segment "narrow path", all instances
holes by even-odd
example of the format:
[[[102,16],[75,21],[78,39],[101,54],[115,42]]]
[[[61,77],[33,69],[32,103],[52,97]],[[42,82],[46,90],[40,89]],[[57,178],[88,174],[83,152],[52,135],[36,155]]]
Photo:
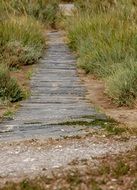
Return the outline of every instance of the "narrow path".
[[[61,139],[62,136],[74,136],[86,134],[85,126],[76,125],[78,126],[71,126],[63,124],[64,121],[83,120],[92,120],[96,118],[105,118],[105,116],[97,112],[94,107],[89,104],[85,98],[84,99],[86,91],[79,78],[76,71],[76,60],[63,40],[63,32],[51,32],[48,34],[49,40],[49,44],[46,55],[41,61],[36,72],[32,78],[31,84],[32,88],[32,94],[30,98],[22,103],[22,107],[16,114],[13,120],[1,123],[0,128],[0,169],[0,185],[8,180],[12,181],[20,180],[26,178],[32,178],[40,175],[44,175],[57,168],[64,167],[69,167],[69,163],[75,160],[90,159],[94,164],[98,164],[97,158],[109,154],[117,154],[134,148],[137,144],[137,139],[132,138],[124,142],[119,142],[119,141],[107,138],[102,135],[98,136],[76,138]],[[51,140],[48,138],[57,138],[60,140]],[[99,130],[99,125],[95,129]]]
[[[22,106],[16,114],[13,120],[9,121],[6,121],[0,125],[0,140],[6,140],[32,138],[40,138],[42,135],[46,138],[58,138],[62,136],[71,136],[85,133],[84,126],[79,126],[75,127],[71,126],[55,125],[54,124],[74,119],[82,119],[83,116],[93,116],[102,117],[102,115],[97,113],[94,108],[87,102],[84,97],[86,91],[79,78],[76,71],[76,60],[63,40],[63,32],[50,32],[48,35],[49,41],[49,45],[44,58],[43,58],[38,66],[37,71],[32,78],[31,84],[32,90],[32,94],[30,98],[22,103]]]

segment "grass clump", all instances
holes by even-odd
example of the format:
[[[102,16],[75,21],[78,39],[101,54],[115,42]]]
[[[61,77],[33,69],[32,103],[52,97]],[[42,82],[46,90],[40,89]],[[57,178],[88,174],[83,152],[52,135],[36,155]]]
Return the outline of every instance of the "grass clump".
[[[129,106],[134,103],[135,98],[136,100],[137,94],[137,63],[131,62],[131,65],[124,68],[120,68],[110,76],[106,79],[106,91],[109,96],[116,102],[118,102],[119,105],[129,105]]]
[[[104,80],[106,84],[106,93],[119,105],[132,105],[137,96],[136,79],[137,79],[136,72],[137,58],[136,54],[137,48],[137,21],[137,16],[136,12],[137,8],[136,4],[132,1],[123,0],[119,1],[115,0],[110,1],[108,0],[97,1],[93,0],[83,1],[79,0],[76,3],[78,10],[71,19],[68,19],[66,28],[68,32],[69,43],[71,48],[77,52],[78,56],[78,65],[82,68],[88,73],[91,73]]]
[[[25,17],[23,16],[18,18],[13,16],[9,19],[5,20],[4,21],[0,23],[0,38],[1,52],[0,60],[6,63],[9,67],[25,65],[36,63],[40,57],[41,56],[45,41],[44,36],[42,30],[42,25],[35,20],[29,17]]]
[[[15,79],[10,77],[10,74],[8,68],[3,67],[5,66],[0,66],[0,98],[3,100],[8,100],[12,102],[16,102],[17,101],[22,100],[23,96],[23,93],[20,87]]]
[[[55,26],[55,24],[58,12],[58,0],[35,0],[31,1],[27,0],[19,0],[21,1],[14,0],[8,1],[10,0],[2,0],[1,3],[1,8],[4,13],[8,16],[10,15],[8,14],[12,14],[20,16],[23,15],[27,15],[40,21],[41,22],[42,22],[47,26]]]
[[[41,23],[45,21],[44,20],[43,12],[44,7],[49,10],[54,5],[48,1],[31,1],[25,0],[19,1],[13,0],[9,1],[7,0],[5,1],[1,0],[0,3],[0,67],[0,80],[6,82],[1,82],[0,89],[0,97],[2,100],[7,99],[12,102],[18,101],[22,99],[22,91],[16,80],[10,77],[10,70],[14,70],[11,68],[23,68],[20,66],[27,65],[37,63],[42,54],[45,47],[44,24]],[[50,16],[50,12],[46,12],[46,14]]]

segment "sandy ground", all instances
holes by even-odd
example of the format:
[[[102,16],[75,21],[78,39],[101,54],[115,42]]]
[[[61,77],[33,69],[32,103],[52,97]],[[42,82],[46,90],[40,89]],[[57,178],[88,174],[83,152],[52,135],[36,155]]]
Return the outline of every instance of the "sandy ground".
[[[137,123],[137,107],[135,104],[134,108],[123,107],[119,107],[114,104],[105,94],[105,85],[103,81],[98,80],[91,75],[86,75],[83,70],[78,70],[80,78],[86,87],[87,91],[86,97],[88,100],[89,101],[102,111],[108,116],[120,122],[128,125],[131,127],[136,127]]]

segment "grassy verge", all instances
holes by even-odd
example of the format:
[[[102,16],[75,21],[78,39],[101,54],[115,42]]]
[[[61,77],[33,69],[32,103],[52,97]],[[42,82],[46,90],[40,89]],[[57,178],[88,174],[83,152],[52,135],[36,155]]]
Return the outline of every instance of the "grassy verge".
[[[0,68],[0,96],[3,100],[7,99],[12,102],[15,102],[19,100],[22,100],[23,96],[23,95],[22,91],[17,82],[15,79],[10,77],[10,74],[8,69],[3,66],[1,67]]]
[[[24,0],[18,1],[14,0],[8,1],[10,0],[1,0],[0,8],[1,12],[1,16],[3,11],[4,13],[5,14],[3,15],[8,16],[12,14],[19,16],[22,15],[26,15],[36,19],[40,21],[41,22],[43,22],[46,26],[47,27],[55,25],[56,20],[58,12],[58,6],[59,0],[32,0],[34,1]]]
[[[16,77],[16,70],[20,70],[23,73],[26,69],[23,67],[37,63],[42,55],[45,47],[45,29],[52,27],[56,28],[56,22],[58,15],[58,0],[33,0],[35,1],[24,0],[18,1],[14,0],[8,1],[1,0],[0,3],[0,84],[0,102],[16,102],[21,100],[26,97],[26,93],[20,81],[20,77]],[[24,73],[24,79],[25,77],[25,71]],[[14,74],[13,70],[15,72],[15,76]]]
[[[44,47],[45,41],[44,35],[42,29],[42,25],[37,21],[29,17],[22,16],[17,19],[18,18],[14,16],[9,19],[7,19],[0,23],[0,34],[1,38],[0,40],[1,48],[1,52],[0,61],[2,62],[10,67],[18,67],[22,65],[26,65],[36,63],[41,56],[42,55],[42,51]]]
[[[134,104],[137,96],[137,89],[136,85],[137,77],[136,71],[137,67],[137,58],[136,54],[137,46],[137,34],[136,30],[137,26],[136,22],[137,18],[136,9],[137,11],[136,3],[132,1],[123,0],[119,1],[94,1],[82,1],[78,0],[76,3],[78,10],[72,18],[68,19],[66,28],[68,32],[69,43],[71,48],[77,52],[78,56],[78,65],[82,68],[88,73],[91,73],[104,80],[106,85],[106,94],[117,104],[121,106],[126,105],[130,106]]]

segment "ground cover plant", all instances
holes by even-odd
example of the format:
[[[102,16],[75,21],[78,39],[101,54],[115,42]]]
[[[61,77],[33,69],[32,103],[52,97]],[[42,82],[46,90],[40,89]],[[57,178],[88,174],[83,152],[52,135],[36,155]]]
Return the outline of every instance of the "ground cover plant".
[[[66,28],[67,28],[70,47],[77,52],[78,56],[78,65],[82,68],[88,73],[91,73],[104,80],[106,85],[106,93],[116,104],[120,105],[125,105],[132,106],[137,96],[137,71],[136,73],[137,65],[137,16],[136,12],[137,8],[136,1],[128,0],[103,0],[101,1],[97,0],[93,0],[83,1],[79,0],[76,1],[77,11],[71,19],[68,19]]]

